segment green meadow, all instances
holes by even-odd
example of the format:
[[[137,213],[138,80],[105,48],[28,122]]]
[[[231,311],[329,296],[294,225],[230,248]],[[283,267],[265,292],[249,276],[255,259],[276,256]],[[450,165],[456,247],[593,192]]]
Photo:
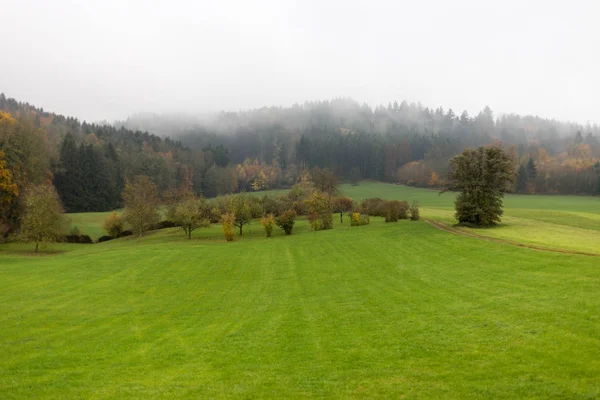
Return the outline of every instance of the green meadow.
[[[479,229],[474,233],[508,242],[502,243],[453,234],[430,225],[427,220],[442,222],[452,229],[454,194],[365,181],[358,186],[342,186],[343,193],[357,200],[368,197],[420,201],[423,220],[386,223],[375,217],[368,226],[353,227],[334,218],[334,230],[311,232],[305,219],[297,221],[293,236],[284,236],[278,229],[273,238],[265,238],[257,221],[232,243],[224,242],[219,225],[195,231],[190,241],[178,227],[152,232],[141,238],[128,237],[94,245],[51,245],[40,256],[31,255],[32,245],[16,244],[0,245],[0,399],[274,398],[497,398],[592,399],[600,396],[600,257],[521,248],[510,242],[567,251],[600,252],[600,198],[568,196],[506,196],[503,224],[490,229]],[[72,224],[95,238],[103,234],[101,226],[108,213],[70,214]]]

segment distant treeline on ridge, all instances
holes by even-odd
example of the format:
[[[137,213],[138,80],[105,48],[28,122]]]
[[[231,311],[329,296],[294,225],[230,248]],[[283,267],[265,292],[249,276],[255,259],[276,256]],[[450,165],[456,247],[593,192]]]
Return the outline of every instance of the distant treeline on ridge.
[[[530,116],[506,115],[496,118],[489,106],[473,117],[466,112],[456,115],[452,110],[432,109],[404,101],[374,108],[346,99],[307,103],[286,108],[276,107],[240,112],[223,112],[204,120],[181,121],[157,116],[135,116],[122,123],[101,125],[82,123],[77,119],[51,113],[0,94],[0,166],[9,173],[17,194],[29,185],[49,181],[54,184],[65,208],[69,212],[110,210],[122,205],[121,195],[125,181],[140,175],[148,176],[162,194],[174,188],[189,187],[198,195],[212,197],[221,194],[291,186],[298,181],[305,170],[315,167],[327,168],[346,181],[368,179],[443,189],[450,169],[449,159],[467,148],[495,144],[503,147],[513,160],[514,170],[519,171],[513,191],[528,193],[600,194],[600,127],[555,121]],[[18,196],[13,189],[3,203],[5,219],[16,218]]]

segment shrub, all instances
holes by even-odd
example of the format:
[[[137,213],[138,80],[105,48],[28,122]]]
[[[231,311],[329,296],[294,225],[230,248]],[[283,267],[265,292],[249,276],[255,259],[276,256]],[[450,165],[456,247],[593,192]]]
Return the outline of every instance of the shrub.
[[[98,238],[97,242],[100,243],[108,241],[114,239],[114,237],[113,236],[105,235]]]
[[[330,212],[324,212],[320,214],[313,212],[308,215],[308,219],[312,229],[316,231],[320,230],[333,229],[333,214]]]
[[[294,201],[292,204],[292,208],[296,213],[298,215],[307,215],[308,213],[307,206],[305,202],[306,201]]]
[[[70,235],[79,236],[81,234],[78,227],[77,226],[73,226],[70,231],[69,234]]]
[[[291,235],[297,214],[294,210],[288,210],[281,214],[276,220],[276,225],[284,231],[285,235]]]
[[[410,219],[414,221],[419,220],[420,218],[420,213],[418,203],[415,201],[414,201],[409,209]]]
[[[385,217],[385,211],[386,213],[385,207],[387,202],[380,198],[369,198],[361,201],[359,207],[360,213],[365,214],[372,216],[376,216]]]
[[[235,232],[235,221],[236,219],[235,214],[230,213],[226,213],[221,216],[222,227],[225,238],[228,241],[233,241],[233,239]]]
[[[79,235],[79,243],[86,244],[93,244],[93,241],[89,235]]]
[[[261,218],[260,222],[263,227],[264,227],[265,231],[267,237],[271,237],[272,235],[273,228],[275,224],[275,220],[273,214],[267,214],[267,215]]]
[[[62,237],[62,241],[69,243],[90,244],[94,243],[93,242],[89,235],[75,235],[69,234],[71,235],[66,235]]]
[[[64,235],[61,241],[68,243],[79,243],[79,235]]]
[[[124,237],[133,235],[133,232],[130,230],[126,230],[122,232],[121,233],[118,237],[121,238],[119,237]]]
[[[163,220],[154,224],[151,229],[154,230],[158,230],[162,229],[171,228],[179,226],[178,224],[173,221],[169,220]]]
[[[306,204],[308,209],[309,215],[308,219],[313,230],[317,231],[318,230],[331,229],[333,226],[333,216],[329,199],[325,194],[315,191],[311,195],[306,201]]]
[[[396,222],[400,219],[408,219],[408,212],[409,206],[406,201],[401,201],[393,200],[391,201],[387,201],[383,207],[384,211],[385,222]]]
[[[118,212],[114,212],[104,221],[104,228],[109,235],[116,238],[121,236],[124,227],[124,223],[121,217],[116,213]]]
[[[370,223],[370,219],[368,215],[361,214],[357,212],[353,212],[351,216],[351,226],[358,226],[367,225]]]

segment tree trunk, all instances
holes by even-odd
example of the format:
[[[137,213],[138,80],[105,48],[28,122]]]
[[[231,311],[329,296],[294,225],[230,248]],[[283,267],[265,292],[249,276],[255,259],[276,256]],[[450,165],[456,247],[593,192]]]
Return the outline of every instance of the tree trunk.
[[[188,234],[188,240],[192,239],[191,238],[191,230],[189,226],[187,230]]]
[[[240,236],[242,236],[242,233],[243,225],[240,225],[239,229],[240,228],[239,230],[240,232]]]
[[[36,254],[38,251],[39,243],[36,242],[35,251]]]
[[[343,212],[340,212],[340,223],[343,223]]]

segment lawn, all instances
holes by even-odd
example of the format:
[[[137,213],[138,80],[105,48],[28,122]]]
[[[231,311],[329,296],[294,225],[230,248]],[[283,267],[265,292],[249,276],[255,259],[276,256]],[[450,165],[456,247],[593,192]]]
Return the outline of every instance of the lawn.
[[[177,228],[152,233],[141,239],[130,237],[95,245],[59,245],[60,254],[41,256],[24,255],[22,246],[4,245],[0,257],[0,295],[2,338],[0,345],[0,399],[51,398],[59,399],[198,398],[589,398],[600,397],[600,257],[551,253],[455,235],[434,228],[424,221],[387,224],[375,217],[369,226],[353,227],[338,224],[330,231],[310,232],[306,221],[299,221],[294,235],[264,238],[258,223],[253,223],[243,239],[228,244],[221,239],[220,226],[196,231],[189,242]]]

